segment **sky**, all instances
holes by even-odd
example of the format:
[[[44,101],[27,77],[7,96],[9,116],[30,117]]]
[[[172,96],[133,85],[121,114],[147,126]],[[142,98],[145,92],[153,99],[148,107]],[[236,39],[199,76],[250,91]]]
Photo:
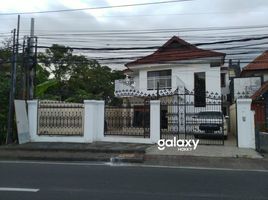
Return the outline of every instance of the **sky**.
[[[38,45],[49,46],[54,43],[76,47],[108,48],[127,47],[137,47],[160,46],[175,34],[190,43],[203,43],[236,39],[268,36],[268,0],[182,0],[182,1],[160,4],[102,9],[92,9],[69,12],[62,12],[35,14],[21,14],[20,35],[21,43],[24,35],[29,35],[30,29],[30,19],[35,17],[35,34],[38,38]],[[164,0],[52,0],[25,0],[21,1],[17,0],[0,0],[0,40],[3,40],[11,36],[11,30],[16,28],[17,20],[17,13],[43,11],[86,8],[155,2],[164,1]],[[268,39],[259,40],[200,46],[200,48],[211,49],[227,53],[227,58],[238,59],[242,60],[242,65],[245,65],[266,49],[268,49]],[[124,63],[142,56],[150,54],[153,50],[113,51],[77,51],[74,53],[86,55],[90,58],[96,58],[101,60],[99,61],[113,68],[123,69]],[[224,48],[235,47],[232,51]],[[12,15],[9,13],[16,13]]]

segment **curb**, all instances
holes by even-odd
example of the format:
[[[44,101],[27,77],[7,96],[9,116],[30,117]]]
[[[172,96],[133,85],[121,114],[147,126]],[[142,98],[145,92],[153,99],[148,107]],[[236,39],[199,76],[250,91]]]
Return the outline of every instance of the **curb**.
[[[71,151],[73,152],[65,151],[50,151],[52,150],[46,151],[27,151],[13,150],[9,151],[7,150],[3,150],[5,151],[0,151],[0,160],[30,160],[63,161],[89,161],[112,162],[116,162],[139,163],[143,163],[144,161],[144,154],[140,153],[131,153],[133,154],[125,153],[105,153],[85,152],[77,151],[79,152]]]

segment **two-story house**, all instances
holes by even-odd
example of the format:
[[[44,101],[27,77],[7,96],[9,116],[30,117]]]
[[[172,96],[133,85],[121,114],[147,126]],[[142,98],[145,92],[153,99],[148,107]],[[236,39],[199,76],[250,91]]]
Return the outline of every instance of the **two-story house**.
[[[159,96],[164,95],[171,94],[175,91],[187,89],[189,91],[194,91],[195,95],[195,105],[205,100],[205,97],[208,92],[221,95],[221,68],[224,63],[225,55],[224,53],[208,50],[201,49],[187,42],[176,36],[174,36],[153,53],[149,55],[126,64],[127,70],[125,70],[127,78],[123,80],[117,80],[115,83],[115,95],[118,97],[122,97],[132,99],[129,97],[137,97],[156,96],[159,89]]]
[[[127,76],[125,80],[119,80],[115,81],[115,95],[120,98],[124,98],[124,102],[133,105],[134,121],[142,116],[146,116],[148,112],[143,106],[142,102],[147,98],[159,98],[161,102],[161,134],[166,135],[190,134],[194,135],[203,134],[215,134],[222,138],[223,134],[223,122],[221,93],[224,81],[221,72],[224,68],[225,53],[209,50],[201,49],[185,41],[178,37],[174,36],[157,50],[151,54],[126,64],[127,69],[124,71]],[[200,121],[200,117],[206,126],[199,127]],[[215,123],[208,128],[207,124],[211,124],[211,122]],[[142,126],[142,123],[138,123],[137,126]]]

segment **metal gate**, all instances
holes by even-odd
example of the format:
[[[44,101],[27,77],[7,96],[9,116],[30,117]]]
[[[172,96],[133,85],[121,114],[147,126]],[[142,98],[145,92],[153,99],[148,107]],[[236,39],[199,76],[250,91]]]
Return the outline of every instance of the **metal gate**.
[[[145,101],[141,103],[125,103],[119,106],[106,106],[105,109],[105,120],[104,135],[107,136],[115,135],[120,136],[129,136],[149,138],[150,136],[150,105],[148,101]]]
[[[175,137],[178,139],[199,139],[199,144],[211,144],[224,145],[224,138],[227,134],[227,126],[224,117],[222,113],[222,103],[221,96],[217,94],[207,92],[204,96],[202,102],[199,102],[196,100],[201,99],[193,92],[186,91],[181,94],[177,94],[170,96],[160,97],[161,105],[161,139],[170,139]]]

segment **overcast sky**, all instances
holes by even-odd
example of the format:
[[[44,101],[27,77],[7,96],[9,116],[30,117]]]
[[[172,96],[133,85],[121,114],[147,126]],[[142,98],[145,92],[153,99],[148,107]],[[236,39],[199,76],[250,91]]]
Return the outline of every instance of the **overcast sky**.
[[[108,47],[159,46],[175,34],[192,43],[237,39],[244,37],[258,37],[268,35],[268,0],[190,0],[180,2],[164,4],[103,9],[68,12],[21,15],[21,36],[29,34],[30,24],[30,18],[35,17],[35,34],[40,37],[39,42],[40,45],[50,45],[53,43],[58,43],[71,46],[82,47]],[[0,0],[0,38],[2,40],[10,35],[11,29],[16,28],[17,15],[1,15],[5,13],[24,12],[53,10],[72,9],[91,7],[110,6],[151,2],[164,1],[163,0],[61,0]],[[250,55],[234,55],[234,52],[222,51],[230,54],[229,58],[240,58],[245,62],[253,58],[267,48],[268,39],[245,43],[234,43],[226,45],[204,46],[204,48],[212,49],[216,49],[224,47],[259,44],[255,46],[250,46]],[[136,52],[84,52],[87,56],[96,58],[131,57],[146,55],[151,52],[147,51]],[[238,29],[210,31],[203,31],[210,27],[231,27],[233,26],[259,26],[255,29]],[[121,68],[128,59],[118,61],[120,65],[114,65],[110,60],[104,62],[108,65],[115,66]],[[96,31],[113,31],[116,30],[121,30],[113,34],[100,32],[102,33],[92,34]],[[125,33],[132,30],[147,30],[147,33]],[[202,32],[194,30],[185,32],[185,28],[202,28]],[[237,52],[247,51],[244,49],[236,49]],[[155,29],[163,29],[162,32],[156,32]]]

